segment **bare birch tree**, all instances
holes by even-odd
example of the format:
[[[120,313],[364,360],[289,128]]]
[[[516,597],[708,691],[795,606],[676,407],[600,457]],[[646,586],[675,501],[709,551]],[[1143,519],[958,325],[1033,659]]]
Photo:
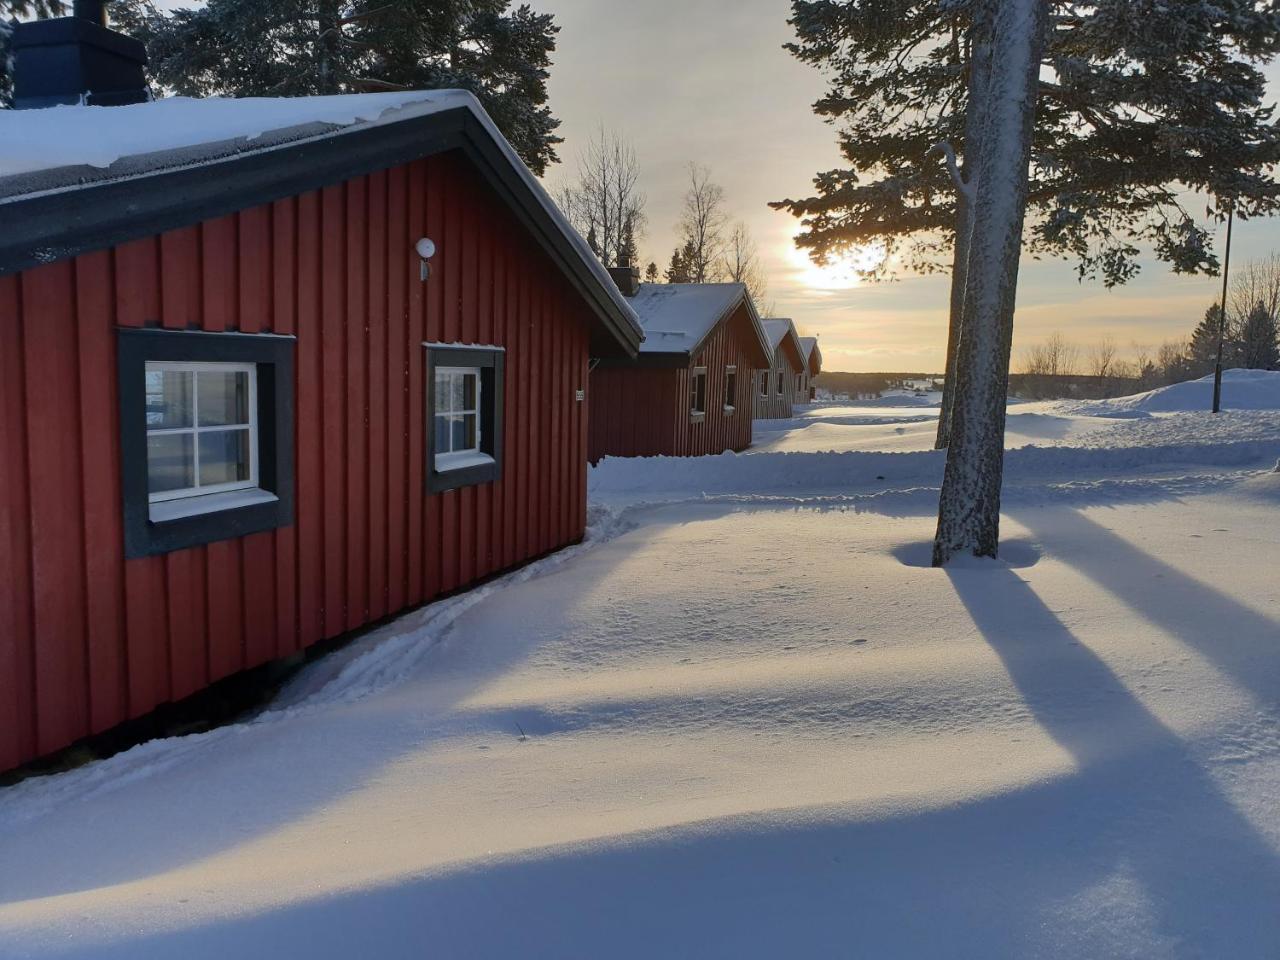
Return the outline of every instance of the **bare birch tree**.
[[[679,234],[690,254],[686,265],[690,282],[701,283],[715,281],[720,275],[721,261],[727,246],[726,230],[728,223],[723,188],[711,179],[710,169],[692,161],[689,165],[689,187],[685,194],[683,211],[678,226]]]
[[[556,200],[575,226],[585,236],[594,233],[599,257],[606,266],[617,266],[621,256],[628,253],[628,233],[633,244],[642,235],[645,222],[645,195],[639,190],[639,168],[634,149],[629,141],[601,126],[578,155],[576,179],[561,186],[555,193]]]
[[[721,262],[721,273],[728,280],[744,284],[755,302],[760,305],[767,292],[767,284],[756,245],[745,223],[740,221],[733,226],[726,243],[726,251]]]

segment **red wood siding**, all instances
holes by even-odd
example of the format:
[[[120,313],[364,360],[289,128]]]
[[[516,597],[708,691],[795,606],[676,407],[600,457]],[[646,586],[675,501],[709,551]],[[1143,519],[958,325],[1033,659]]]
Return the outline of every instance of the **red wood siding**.
[[[196,691],[214,680],[316,643],[581,539],[585,523],[586,410],[574,393],[587,385],[589,310],[516,219],[458,154],[445,154],[232,215],[0,279],[0,392],[6,415],[0,423],[0,616],[0,769],[9,768]],[[116,326],[296,334],[296,522],[292,527],[126,562],[122,547],[115,355]],[[503,477],[494,484],[431,495],[424,490],[424,340],[490,343],[507,348]],[[424,234],[438,241],[431,279],[422,285],[412,244]]]
[[[752,390],[756,364],[752,347],[754,335],[745,307],[741,307],[714,331],[689,367],[656,367],[637,365],[599,366],[591,372],[589,457],[593,464],[605,456],[694,456],[744,450],[752,443]],[[707,367],[706,415],[699,423],[690,418],[690,380],[694,365]],[[731,412],[723,405],[727,367],[736,364],[736,401]]]
[[[793,404],[800,402],[807,402],[808,396],[800,391],[800,380],[805,368],[804,360],[795,350],[790,337],[785,337],[775,353],[773,366],[769,371],[760,370],[753,379],[752,390],[755,419],[790,418],[793,414]],[[760,378],[767,378],[767,396],[760,392]],[[782,377],[782,392],[778,393],[777,386],[779,372]]]

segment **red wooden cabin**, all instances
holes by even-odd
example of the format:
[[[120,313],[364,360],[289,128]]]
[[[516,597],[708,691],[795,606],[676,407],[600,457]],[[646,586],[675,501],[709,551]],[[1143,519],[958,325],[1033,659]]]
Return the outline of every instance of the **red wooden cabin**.
[[[772,353],[772,365],[758,373],[753,385],[754,413],[756,419],[784,419],[793,416],[793,405],[806,399],[801,390],[801,383],[806,373],[806,362],[793,321],[786,318],[767,319],[762,322]]]
[[[445,91],[268,101],[160,101],[129,106],[14,111],[6,118],[0,181],[0,393],[0,771],[199,691],[218,679],[309,647],[580,540],[585,527],[588,363],[633,357],[642,334],[626,301],[469,94]]]
[[[800,382],[800,388],[797,392],[797,402],[813,402],[816,398],[816,390],[815,379],[821,371],[822,363],[822,357],[818,342],[817,337],[800,337],[799,341],[806,365],[805,371],[802,375]]]
[[[756,370],[769,365],[771,355],[750,295],[742,284],[640,284],[634,267],[612,269],[646,333],[637,358],[602,358],[591,372],[589,461],[595,463],[605,456],[696,456],[746,449],[752,441],[752,385]]]

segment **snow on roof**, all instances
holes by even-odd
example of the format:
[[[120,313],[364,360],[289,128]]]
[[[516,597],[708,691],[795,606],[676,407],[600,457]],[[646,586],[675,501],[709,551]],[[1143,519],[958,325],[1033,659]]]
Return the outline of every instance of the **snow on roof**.
[[[791,319],[785,318],[770,318],[762,321],[765,330],[769,338],[770,346],[776,351],[789,331],[793,329],[793,323]]]
[[[315,123],[345,127],[358,123],[390,122],[475,102],[466,91],[444,90],[283,98],[164,98],[145,103],[120,106],[59,106],[43,109],[3,111],[0,121],[0,177],[77,165],[105,168],[122,158],[232,140],[255,140],[268,133]]]
[[[642,283],[636,295],[629,299],[645,333],[645,339],[640,348],[642,353],[689,353],[696,347],[719,321],[747,296],[745,285],[738,283],[704,283],[676,284]]]
[[[799,337],[799,341],[803,357],[807,360],[811,357],[813,350],[817,343],[817,337]]]
[[[392,124],[458,108],[468,110],[485,129],[599,283],[602,292],[638,331],[640,327],[634,311],[587,245],[507,141],[472,93],[464,90],[439,90],[276,98],[163,98],[146,103],[120,106],[60,106],[42,109],[0,111],[0,201],[23,198],[39,191],[77,189],[107,180],[130,178],[275,148],[299,141],[337,136],[356,130]]]

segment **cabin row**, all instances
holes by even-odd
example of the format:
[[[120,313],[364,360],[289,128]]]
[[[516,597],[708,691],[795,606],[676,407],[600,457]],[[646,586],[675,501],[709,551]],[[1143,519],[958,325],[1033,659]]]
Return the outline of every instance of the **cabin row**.
[[[581,540],[586,522],[587,463],[605,456],[717,453],[750,445],[753,416],[786,416],[815,371],[788,321],[762,321],[741,284],[641,285],[633,267],[606,272],[469,93],[444,91],[270,100],[143,100],[122,87],[119,69],[106,78],[77,78],[69,87],[118,106],[18,110],[6,118],[7,147],[0,165],[0,393],[0,771],[48,754],[248,669],[298,653]],[[99,46],[118,59],[142,54],[106,27],[65,17],[16,34],[18,91],[25,107],[67,102],[66,91],[38,88],[70,49]],[[762,413],[762,383],[777,369],[783,374]],[[773,330],[788,326],[779,351]]]

